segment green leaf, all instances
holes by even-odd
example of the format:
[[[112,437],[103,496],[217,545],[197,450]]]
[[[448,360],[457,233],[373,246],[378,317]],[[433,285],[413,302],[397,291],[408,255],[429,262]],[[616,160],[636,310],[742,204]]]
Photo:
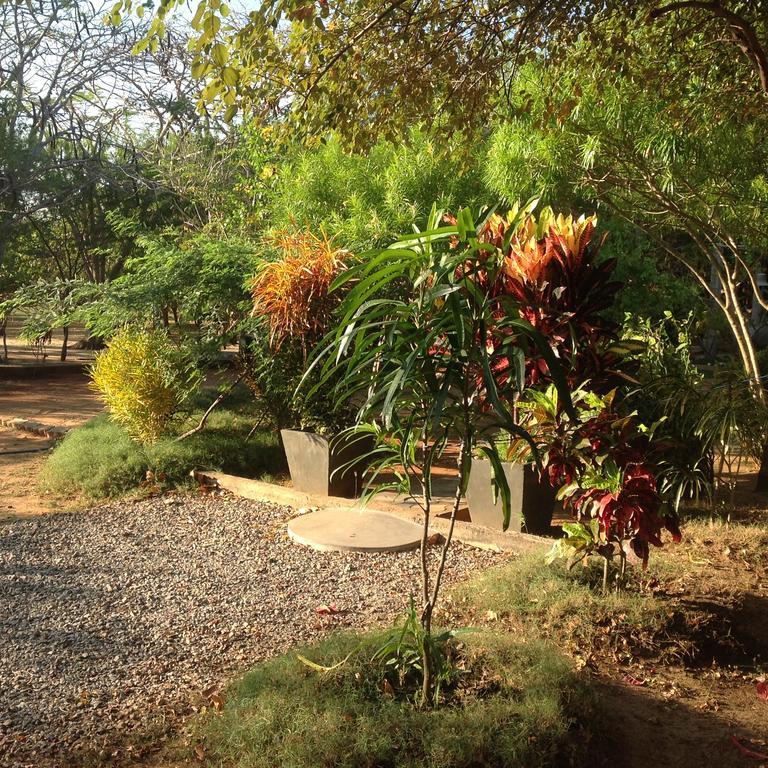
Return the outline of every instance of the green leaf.
[[[503,521],[503,530],[506,531],[509,526],[511,519],[511,500],[510,491],[508,483],[501,460],[499,456],[497,447],[492,443],[488,445],[478,447],[478,452],[487,457],[491,464],[493,488],[497,491],[502,503]]]
[[[236,86],[239,80],[239,73],[235,68],[231,67],[225,67],[222,71],[221,78],[222,76],[222,80],[226,85],[231,87]]]

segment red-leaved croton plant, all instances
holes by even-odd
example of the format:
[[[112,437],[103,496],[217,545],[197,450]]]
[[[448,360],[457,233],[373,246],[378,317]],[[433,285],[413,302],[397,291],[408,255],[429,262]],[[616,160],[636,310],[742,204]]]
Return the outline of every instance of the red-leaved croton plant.
[[[661,531],[666,528],[676,541],[681,537],[675,516],[667,510],[658,490],[652,451],[646,435],[632,416],[619,416],[614,407],[616,389],[626,377],[620,369],[621,355],[615,350],[619,326],[604,315],[622,284],[612,279],[616,264],[615,259],[599,260],[602,241],[595,238],[596,216],[559,216],[546,209],[537,217],[530,215],[515,230],[510,230],[509,219],[494,213],[479,231],[480,240],[494,247],[488,253],[501,261],[502,269],[493,271],[495,285],[488,285],[488,273],[476,272],[475,279],[496,298],[499,321],[512,311],[527,321],[546,338],[555,356],[559,358],[574,392],[588,390],[595,395],[591,408],[582,411],[583,421],[573,424],[555,403],[549,419],[537,422],[530,409],[517,408],[520,425],[536,434],[543,459],[543,473],[578,519],[594,521],[596,528],[595,550],[605,553],[622,547],[626,540],[645,566],[651,545],[661,546]],[[548,367],[541,354],[532,347],[524,360],[529,402],[531,391],[545,398],[553,394]],[[500,353],[493,357],[492,372],[502,391],[515,363]],[[489,328],[486,343],[502,349],[504,332],[502,321],[497,329]]]

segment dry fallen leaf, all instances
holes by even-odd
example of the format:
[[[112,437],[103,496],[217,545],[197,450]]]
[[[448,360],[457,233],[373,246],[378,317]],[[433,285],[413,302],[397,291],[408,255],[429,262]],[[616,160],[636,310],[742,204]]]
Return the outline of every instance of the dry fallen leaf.
[[[223,697],[220,693],[214,693],[208,698],[215,711],[221,712],[224,706],[225,701]]]
[[[323,604],[315,608],[315,612],[321,615],[330,615],[338,613],[339,609],[336,604],[333,603],[328,605]]]
[[[768,760],[768,755],[754,750],[747,746],[737,739],[735,735],[731,733],[730,738],[732,742],[743,756],[755,760]]]
[[[198,743],[194,748],[194,753],[197,759],[202,762],[205,758],[205,749],[202,744]]]

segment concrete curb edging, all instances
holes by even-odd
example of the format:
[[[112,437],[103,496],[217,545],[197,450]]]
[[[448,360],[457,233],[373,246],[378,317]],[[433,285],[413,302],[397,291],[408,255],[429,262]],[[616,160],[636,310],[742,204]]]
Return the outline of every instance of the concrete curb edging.
[[[267,501],[296,508],[323,508],[331,506],[353,508],[354,500],[336,497],[318,496],[297,491],[292,488],[213,471],[193,470],[190,474],[200,483],[213,485],[241,497],[258,501]],[[522,533],[497,531],[457,519],[454,529],[453,538],[462,543],[479,548],[493,551],[523,553],[538,552],[543,553],[551,547],[554,540]],[[422,520],[420,509],[404,500],[393,502],[377,498],[371,505],[364,507],[358,503],[358,508],[395,515],[404,519],[421,524]],[[443,517],[434,517],[430,524],[431,532],[446,535],[451,522]]]
[[[0,417],[0,425],[20,431],[26,432],[50,439],[61,439],[68,433],[69,428],[60,426],[48,425],[43,423],[20,417],[6,418],[8,417]]]

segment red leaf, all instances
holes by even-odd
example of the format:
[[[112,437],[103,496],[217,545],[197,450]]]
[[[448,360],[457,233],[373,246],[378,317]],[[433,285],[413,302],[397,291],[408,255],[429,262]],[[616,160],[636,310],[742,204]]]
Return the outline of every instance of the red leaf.
[[[756,760],[768,760],[768,754],[761,753],[753,750],[745,746],[731,733],[730,738],[732,742],[737,748],[743,756]]]
[[[629,674],[625,674],[622,679],[629,684],[635,686],[645,686],[645,680],[640,680]]]
[[[756,690],[758,697],[765,701],[768,701],[768,682],[763,681],[756,684]]]

